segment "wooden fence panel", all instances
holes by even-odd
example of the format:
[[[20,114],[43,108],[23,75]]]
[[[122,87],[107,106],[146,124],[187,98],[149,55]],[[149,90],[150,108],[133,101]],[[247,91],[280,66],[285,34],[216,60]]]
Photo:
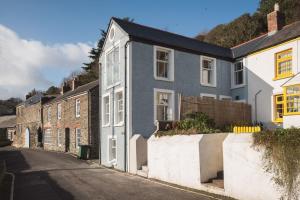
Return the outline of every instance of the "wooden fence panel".
[[[246,123],[251,123],[251,106],[247,104],[238,102],[234,102],[226,100],[217,100],[208,98],[204,98],[192,96],[181,96],[181,109],[180,118],[183,119],[185,118],[187,114],[195,112],[202,112],[207,114],[210,118],[214,119],[217,126],[222,126],[230,124],[241,123],[241,122]]]

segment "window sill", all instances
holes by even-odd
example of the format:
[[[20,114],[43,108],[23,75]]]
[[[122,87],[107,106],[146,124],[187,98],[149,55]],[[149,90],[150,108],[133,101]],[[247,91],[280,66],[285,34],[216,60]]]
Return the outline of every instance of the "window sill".
[[[120,122],[122,123],[114,124],[115,127],[119,127],[124,126],[124,122]]]
[[[110,124],[105,124],[107,125],[102,125],[103,128],[108,127],[110,127]]]
[[[154,79],[157,80],[161,81],[174,82],[174,79],[169,79],[167,78],[157,77],[155,75]]]
[[[275,81],[283,79],[290,78],[294,76],[294,74],[290,74],[290,75],[279,77],[275,77],[271,80]]]
[[[235,85],[230,88],[232,89],[236,89],[241,88],[246,86],[246,84],[242,84],[238,85]]]
[[[121,81],[117,81],[119,82],[112,84],[114,85],[106,86],[106,90],[110,89],[117,86],[121,84]]]
[[[218,87],[214,84],[213,84],[199,83],[202,85],[200,86],[211,87]]]
[[[276,119],[278,120],[273,120],[273,123],[277,123],[277,124],[281,123],[279,124],[283,123],[283,119]]]
[[[296,115],[300,115],[300,112],[295,112],[293,113],[285,113],[284,116],[289,116]]]

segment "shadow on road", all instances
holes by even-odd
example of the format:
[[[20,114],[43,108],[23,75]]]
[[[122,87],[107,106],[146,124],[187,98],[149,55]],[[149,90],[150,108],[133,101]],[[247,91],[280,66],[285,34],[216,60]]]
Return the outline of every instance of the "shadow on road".
[[[71,200],[75,198],[73,195],[61,186],[53,179],[51,177],[47,171],[31,171],[23,173],[22,171],[26,170],[30,170],[30,166],[21,151],[17,149],[7,148],[0,148],[0,160],[5,160],[7,167],[7,171],[16,174],[15,181],[14,196],[14,200],[18,200],[29,199],[33,200],[38,199],[48,200],[57,199]]]

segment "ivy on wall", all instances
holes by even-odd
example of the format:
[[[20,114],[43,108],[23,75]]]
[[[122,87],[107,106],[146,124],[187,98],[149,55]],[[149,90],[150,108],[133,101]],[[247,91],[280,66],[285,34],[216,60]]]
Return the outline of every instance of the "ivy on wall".
[[[260,132],[259,134],[253,134],[254,140],[253,147],[263,147],[264,151],[263,157],[265,165],[265,169],[267,173],[272,173],[274,182],[282,189],[282,199],[297,200],[300,194],[300,129],[294,128],[288,129],[277,129],[273,131],[268,130]]]

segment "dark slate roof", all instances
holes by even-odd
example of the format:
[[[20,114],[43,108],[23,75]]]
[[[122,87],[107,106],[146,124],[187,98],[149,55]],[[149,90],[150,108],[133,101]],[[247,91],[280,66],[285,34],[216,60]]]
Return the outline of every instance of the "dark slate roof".
[[[94,88],[99,86],[99,80],[98,80],[91,82],[81,86],[77,87],[75,90],[66,92],[65,94],[57,96],[57,97],[50,101],[48,102],[51,103],[61,100],[65,99],[69,97],[74,96],[78,94],[80,94],[84,92],[89,91]]]
[[[209,55],[221,58],[228,60],[232,60],[232,53],[230,49],[207,43],[191,38],[176,34],[146,26],[127,21],[117,18],[112,18],[133,40],[138,41],[142,41],[148,43],[164,46],[176,49],[179,49],[183,51],[188,51],[196,54],[200,54]]]
[[[1,116],[0,119],[0,128],[5,128],[14,127],[16,124],[16,115],[10,115],[6,116]]]
[[[29,98],[25,101],[23,102],[25,106],[29,106],[37,103],[41,101],[41,100],[44,95],[43,93],[39,92],[37,94]]]
[[[298,21],[284,27],[273,35],[270,35],[266,34],[249,41],[245,43],[239,45],[232,48],[233,56],[235,58],[243,57],[244,56],[264,49],[284,42],[298,37],[300,36],[300,21]]]

